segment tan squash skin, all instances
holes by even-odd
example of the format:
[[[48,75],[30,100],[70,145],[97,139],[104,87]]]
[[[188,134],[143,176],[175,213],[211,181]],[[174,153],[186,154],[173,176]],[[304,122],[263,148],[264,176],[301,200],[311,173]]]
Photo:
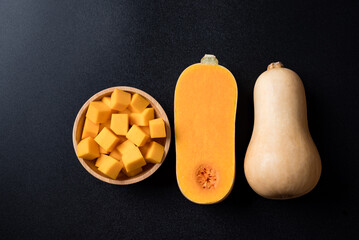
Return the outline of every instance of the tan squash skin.
[[[303,84],[299,76],[290,69],[284,68],[280,62],[270,64],[267,70],[258,77],[254,89],[254,102],[255,118],[252,136],[246,154],[244,164],[244,169],[246,178],[249,184],[254,191],[265,198],[274,199],[287,199],[299,197],[309,192],[315,187],[319,180],[321,173],[321,162],[319,154],[310,134],[307,119],[307,113],[305,92]]]

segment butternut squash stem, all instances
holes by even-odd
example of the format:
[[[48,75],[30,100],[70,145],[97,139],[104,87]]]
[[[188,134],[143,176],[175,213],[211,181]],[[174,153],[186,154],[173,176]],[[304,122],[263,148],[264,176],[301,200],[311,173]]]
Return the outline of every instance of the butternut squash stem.
[[[279,62],[274,62],[268,65],[267,70],[270,70],[274,68],[283,68],[284,66],[281,62],[277,61]]]
[[[212,65],[218,65],[218,61],[215,55],[209,54],[205,54],[203,58],[201,60],[201,64]]]

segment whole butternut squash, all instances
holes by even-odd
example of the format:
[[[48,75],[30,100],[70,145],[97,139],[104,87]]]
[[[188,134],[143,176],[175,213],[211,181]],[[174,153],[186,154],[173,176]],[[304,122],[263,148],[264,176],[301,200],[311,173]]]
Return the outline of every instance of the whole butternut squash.
[[[269,65],[267,70],[259,76],[255,84],[254,91],[254,102],[255,118],[252,136],[246,154],[244,164],[244,169],[246,178],[249,184],[256,193],[266,198],[273,199],[288,199],[301,196],[309,192],[315,187],[319,180],[321,173],[321,162],[319,154],[310,134],[307,119],[307,113],[305,92],[303,84],[299,76],[291,70],[283,67],[282,63],[278,62]]]
[[[201,204],[209,204],[218,202],[224,199],[230,192],[234,183],[235,171],[235,123],[237,99],[237,87],[235,79],[229,70],[219,65],[217,59],[212,55],[205,55],[201,63],[192,65],[183,71],[178,80],[176,87],[174,105],[176,152],[176,172],[178,185],[183,195],[193,202]]]

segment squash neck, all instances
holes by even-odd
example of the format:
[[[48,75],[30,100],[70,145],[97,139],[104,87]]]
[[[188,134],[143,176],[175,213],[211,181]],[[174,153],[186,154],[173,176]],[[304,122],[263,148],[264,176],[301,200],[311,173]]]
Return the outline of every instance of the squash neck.
[[[200,63],[202,64],[209,65],[218,65],[218,61],[215,55],[209,54],[205,54],[203,58],[202,58]]]
[[[274,62],[268,65],[267,70],[270,70],[276,68],[283,68],[284,66],[281,62],[277,61],[279,62]]]

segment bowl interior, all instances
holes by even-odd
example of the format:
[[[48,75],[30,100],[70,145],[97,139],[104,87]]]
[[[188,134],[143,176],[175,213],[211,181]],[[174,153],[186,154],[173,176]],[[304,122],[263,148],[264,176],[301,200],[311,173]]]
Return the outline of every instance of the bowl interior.
[[[118,86],[120,87],[115,87],[106,89],[96,94],[89,99],[82,107],[79,112],[77,116],[74,124],[73,135],[73,142],[75,151],[77,156],[77,144],[80,142],[84,123],[87,110],[90,102],[103,99],[101,97],[111,96],[112,92],[117,88],[123,90],[132,94],[137,93],[144,97],[150,102],[149,106],[154,108],[155,114],[155,119],[160,117],[164,120],[166,127],[166,138],[159,138],[154,140],[164,146],[165,150],[161,163],[157,164],[148,163],[143,167],[143,171],[137,175],[133,177],[128,177],[121,171],[117,179],[115,180],[108,177],[99,171],[95,165],[96,160],[91,161],[78,158],[80,162],[86,170],[90,173],[95,177],[101,180],[112,184],[125,185],[134,183],[143,180],[151,175],[160,167],[164,160],[168,152],[170,144],[171,138],[171,132],[169,122],[166,114],[163,109],[160,105],[153,97],[146,93],[138,89],[130,87]]]

